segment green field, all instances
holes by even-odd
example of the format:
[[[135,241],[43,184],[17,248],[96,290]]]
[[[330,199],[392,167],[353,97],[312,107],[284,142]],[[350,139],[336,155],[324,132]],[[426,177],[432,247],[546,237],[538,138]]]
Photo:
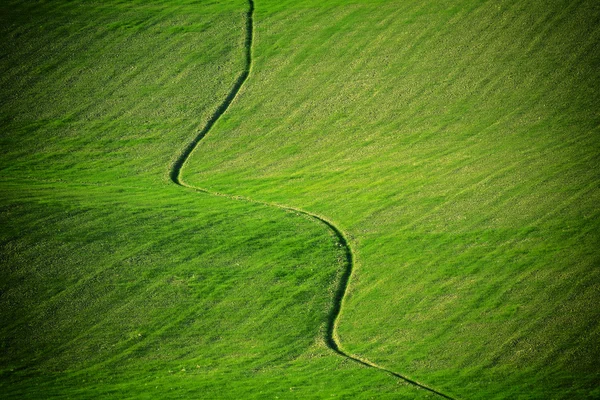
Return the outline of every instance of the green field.
[[[600,41],[600,5],[597,1],[479,0],[254,0],[254,10],[246,0],[119,1],[63,0],[33,2],[5,0],[0,7],[0,398],[140,398],[273,399],[277,398],[420,399],[442,397],[380,369],[362,364],[334,351],[332,347],[456,399],[600,399]],[[193,188],[175,185],[176,177]],[[330,227],[310,215],[332,222]]]

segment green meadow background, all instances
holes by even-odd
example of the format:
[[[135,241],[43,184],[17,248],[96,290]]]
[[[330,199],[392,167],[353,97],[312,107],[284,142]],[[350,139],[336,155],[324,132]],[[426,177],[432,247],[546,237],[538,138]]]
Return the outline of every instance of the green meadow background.
[[[347,234],[356,263],[339,320],[338,336],[345,350],[459,399],[600,399],[600,75],[600,4],[594,1],[256,0],[251,74],[230,107],[196,149],[181,173],[188,184],[215,192],[292,206],[327,217]],[[326,322],[344,266],[344,252],[329,229],[302,214],[177,187],[168,179],[171,166],[225,98],[244,67],[247,2],[240,0],[207,1],[4,1],[0,9],[0,398],[279,398],[416,399],[437,397],[375,369],[365,367],[332,352],[325,344]]]

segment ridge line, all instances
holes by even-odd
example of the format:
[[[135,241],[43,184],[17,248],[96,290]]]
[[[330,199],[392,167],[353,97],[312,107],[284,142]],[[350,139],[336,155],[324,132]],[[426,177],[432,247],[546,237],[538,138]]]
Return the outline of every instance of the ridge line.
[[[256,200],[243,196],[239,196],[212,191],[187,184],[182,177],[182,170],[189,158],[200,142],[208,133],[220,118],[227,110],[248,78],[252,67],[252,54],[254,31],[253,17],[254,13],[254,0],[248,0],[249,6],[246,16],[246,37],[244,42],[245,50],[245,66],[226,97],[213,113],[200,131],[184,149],[172,165],[169,174],[170,180],[175,184],[182,187],[211,195],[273,207],[302,214],[312,218],[325,226],[333,232],[338,242],[344,249],[346,264],[333,300],[333,304],[328,316],[325,341],[328,347],[337,354],[364,366],[380,370],[404,381],[409,384],[449,400],[456,400],[445,394],[408,377],[381,366],[375,363],[343,350],[337,334],[337,327],[341,312],[341,308],[348,289],[350,279],[354,270],[354,254],[344,232],[324,216],[287,205]]]

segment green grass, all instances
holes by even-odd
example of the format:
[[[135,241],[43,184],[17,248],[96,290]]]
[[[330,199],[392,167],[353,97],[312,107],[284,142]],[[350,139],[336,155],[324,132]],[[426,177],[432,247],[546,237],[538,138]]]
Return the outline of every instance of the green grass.
[[[129,3],[89,3],[69,2],[29,5],[16,2],[4,6],[2,39],[6,46],[2,59],[1,212],[2,273],[0,281],[1,348],[0,390],[3,398],[91,397],[136,398],[257,398],[289,396],[316,398],[330,396],[395,398],[400,393],[429,397],[381,373],[351,363],[328,350],[324,341],[327,318],[341,271],[343,255],[330,231],[299,214],[188,191],[167,182],[170,166],[229,90],[243,63],[246,3],[209,4]]]
[[[357,261],[337,331],[345,349],[458,398],[597,398],[600,378],[600,272],[600,184],[600,7],[592,1],[469,1],[256,1],[253,70],[235,101],[195,151],[182,172],[187,183],[210,190],[293,206],[328,217],[347,233]],[[8,2],[0,6],[0,222],[0,320],[0,392],[7,398],[76,397],[195,398],[433,398],[387,375],[335,355],[324,343],[327,318],[343,266],[343,253],[328,229],[297,213],[187,190],[169,183],[170,166],[226,96],[244,65],[245,1],[220,2]]]
[[[297,206],[332,218],[352,237],[359,264],[341,318],[340,335],[348,350],[461,397],[505,397],[562,398],[590,396],[598,383],[599,301],[599,193],[600,115],[598,111],[600,51],[599,7],[593,2],[431,2],[381,2],[313,8],[309,1],[283,7],[258,4],[254,73],[232,109],[200,145],[186,170],[188,183],[211,190]]]

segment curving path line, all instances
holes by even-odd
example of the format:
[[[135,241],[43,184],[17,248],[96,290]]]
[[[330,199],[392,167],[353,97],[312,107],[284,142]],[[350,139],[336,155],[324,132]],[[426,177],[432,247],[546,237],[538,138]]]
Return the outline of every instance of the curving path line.
[[[199,143],[227,110],[237,95],[250,74],[252,63],[254,0],[248,0],[249,6],[246,17],[245,62],[245,67],[238,77],[227,96],[211,116],[204,127],[182,152],[173,164],[169,175],[172,182],[183,187],[208,194],[277,208],[305,215],[324,225],[334,233],[338,243],[344,250],[346,260],[345,267],[335,294],[330,312],[328,316],[325,340],[329,348],[339,355],[365,366],[383,371],[412,385],[449,400],[454,400],[452,397],[416,381],[358,356],[347,352],[342,349],[337,332],[337,328],[341,312],[341,307],[348,288],[349,283],[354,267],[354,255],[344,232],[324,217],[301,209],[279,204],[260,201],[245,197],[215,192],[202,188],[191,186],[182,179],[182,170],[185,164]]]

